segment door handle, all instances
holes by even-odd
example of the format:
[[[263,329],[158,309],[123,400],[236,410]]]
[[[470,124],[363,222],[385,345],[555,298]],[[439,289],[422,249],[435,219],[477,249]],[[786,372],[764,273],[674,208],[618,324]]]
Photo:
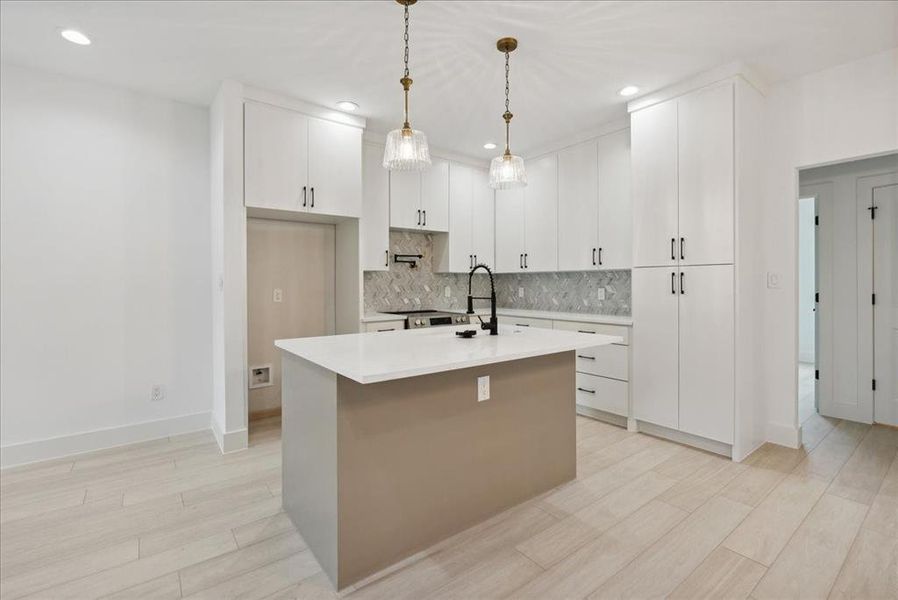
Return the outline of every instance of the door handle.
[[[422,225],[421,224],[421,211],[419,208],[417,211],[418,216],[417,223],[418,226]]]
[[[676,282],[676,273],[672,271],[671,276],[671,294],[676,294],[675,284]]]
[[[675,238],[671,238],[671,260],[676,260],[676,255],[675,250],[676,240]]]
[[[598,249],[598,263],[600,267],[603,263],[602,260],[602,249],[600,246]]]
[[[385,250],[385,266],[389,267],[389,249]]]
[[[426,210],[423,210],[422,213],[423,217],[423,221],[422,225],[425,226],[426,226]]]
[[[595,390],[590,390],[585,388],[579,387],[577,387],[577,390],[583,392],[591,394],[595,394],[596,393]]]
[[[311,186],[310,191],[310,207],[314,208],[315,204],[315,188]]]
[[[302,205],[303,207],[307,206],[307,186],[303,186],[302,190],[303,198]]]
[[[593,248],[592,251],[592,263],[594,267],[597,263],[596,262],[596,248]]]
[[[684,246],[685,242],[685,238],[681,236],[680,241],[680,258],[681,260],[685,260]]]
[[[680,275],[680,294],[685,294],[684,282],[684,278],[685,274],[681,270]]]

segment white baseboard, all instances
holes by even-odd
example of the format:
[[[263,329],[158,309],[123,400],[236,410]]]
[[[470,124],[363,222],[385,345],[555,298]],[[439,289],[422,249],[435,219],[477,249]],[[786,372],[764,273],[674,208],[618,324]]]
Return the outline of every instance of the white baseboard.
[[[53,438],[8,445],[0,447],[0,467],[4,468],[52,459],[139,442],[208,429],[212,420],[210,411],[117,427],[102,429]]]
[[[732,446],[721,442],[704,438],[676,430],[643,421],[637,421],[639,432],[654,436],[663,438],[678,443],[694,447],[730,458],[732,458]]]
[[[238,430],[227,432],[222,432],[216,420],[212,418],[212,430],[215,438],[222,452],[227,453],[243,450],[248,447],[248,428],[243,428]]]
[[[791,425],[786,425],[775,423],[768,423],[767,432],[767,441],[772,443],[791,448],[799,448],[801,445],[801,430]]]

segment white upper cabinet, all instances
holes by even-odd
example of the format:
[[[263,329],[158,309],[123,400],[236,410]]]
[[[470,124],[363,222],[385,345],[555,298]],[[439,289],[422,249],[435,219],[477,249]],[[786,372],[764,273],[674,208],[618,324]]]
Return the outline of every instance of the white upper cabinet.
[[[474,259],[475,263],[481,263],[493,268],[495,264],[495,192],[489,185],[488,171],[474,168],[473,172],[472,217],[472,230]]]
[[[420,172],[412,171],[390,171],[389,176],[390,227],[405,229],[416,229],[421,227],[421,188],[422,180]]]
[[[598,143],[593,140],[564,149],[558,153],[558,269],[564,271],[588,270],[598,266],[599,179],[598,162]],[[623,223],[616,223],[620,228]],[[629,221],[625,224],[629,227]]]
[[[360,128],[308,117],[297,112],[257,102],[247,101],[244,106],[244,130],[245,206],[307,212],[338,216],[358,217],[361,213],[362,167],[362,132]]]
[[[361,255],[362,269],[370,271],[385,271],[389,269],[389,172],[382,167],[383,146],[371,144],[363,144],[363,188],[362,217],[360,221]]]
[[[422,229],[434,232],[445,232],[449,230],[449,186],[450,168],[449,161],[434,157],[431,166],[421,173],[422,181],[421,189]]]
[[[336,216],[357,217],[361,216],[362,182],[362,129],[324,120],[309,118],[308,138],[309,158],[308,162],[309,184],[309,208],[311,212]]]
[[[598,173],[598,247],[597,266],[601,269],[629,269],[632,265],[632,215],[630,155],[630,130],[626,129],[597,139]],[[560,227],[559,246],[564,233]]]
[[[394,228],[439,232],[449,231],[449,161],[433,157],[431,166],[423,172],[411,171],[390,171],[390,203],[391,209],[390,226]]]
[[[631,113],[631,153],[633,229],[633,267],[677,265],[678,221],[677,190],[677,106],[676,99]]]
[[[524,270],[532,272],[545,271],[554,271],[558,270],[557,251],[557,154],[552,154],[530,160],[526,164],[528,184],[524,189],[524,223],[525,229]]]
[[[298,211],[308,208],[308,140],[309,118],[299,113],[256,102],[246,102],[244,106],[244,152],[245,206]]]
[[[725,264],[734,262],[734,120],[733,83],[726,83],[692,92],[678,100],[679,237],[677,247],[680,263],[693,265],[710,264]]]
[[[511,189],[495,191],[495,271],[500,272],[510,272],[523,270],[524,250],[525,243],[524,236],[524,188]]]

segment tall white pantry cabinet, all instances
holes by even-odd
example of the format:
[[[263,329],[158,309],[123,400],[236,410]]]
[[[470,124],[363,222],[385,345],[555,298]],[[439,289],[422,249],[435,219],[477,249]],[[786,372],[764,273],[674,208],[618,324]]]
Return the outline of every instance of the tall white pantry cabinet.
[[[659,94],[630,104],[633,234],[632,311],[634,320],[632,354],[632,412],[641,429],[661,428],[662,432],[730,454],[739,461],[764,440],[763,410],[757,385],[754,331],[761,307],[762,266],[750,241],[759,239],[760,177],[759,135],[763,96],[745,78],[734,76],[693,89]]]

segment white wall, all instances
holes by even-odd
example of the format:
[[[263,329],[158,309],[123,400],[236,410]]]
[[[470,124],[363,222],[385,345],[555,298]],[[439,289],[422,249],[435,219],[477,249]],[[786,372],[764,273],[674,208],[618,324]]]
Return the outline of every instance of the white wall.
[[[761,246],[765,249],[767,270],[780,273],[782,284],[779,289],[768,289],[765,294],[764,361],[763,377],[768,407],[768,437],[771,441],[793,445],[799,441],[796,404],[797,382],[797,228],[798,168],[836,162],[894,151],[898,146],[898,48],[890,51],[805,76],[773,86],[768,96],[767,164],[766,193],[763,200],[765,233]]]
[[[0,155],[0,256],[0,329],[0,431],[4,465],[210,426],[212,355],[208,113],[206,109],[4,64],[0,81]],[[164,384],[167,397],[161,402],[150,403],[151,385]]]

